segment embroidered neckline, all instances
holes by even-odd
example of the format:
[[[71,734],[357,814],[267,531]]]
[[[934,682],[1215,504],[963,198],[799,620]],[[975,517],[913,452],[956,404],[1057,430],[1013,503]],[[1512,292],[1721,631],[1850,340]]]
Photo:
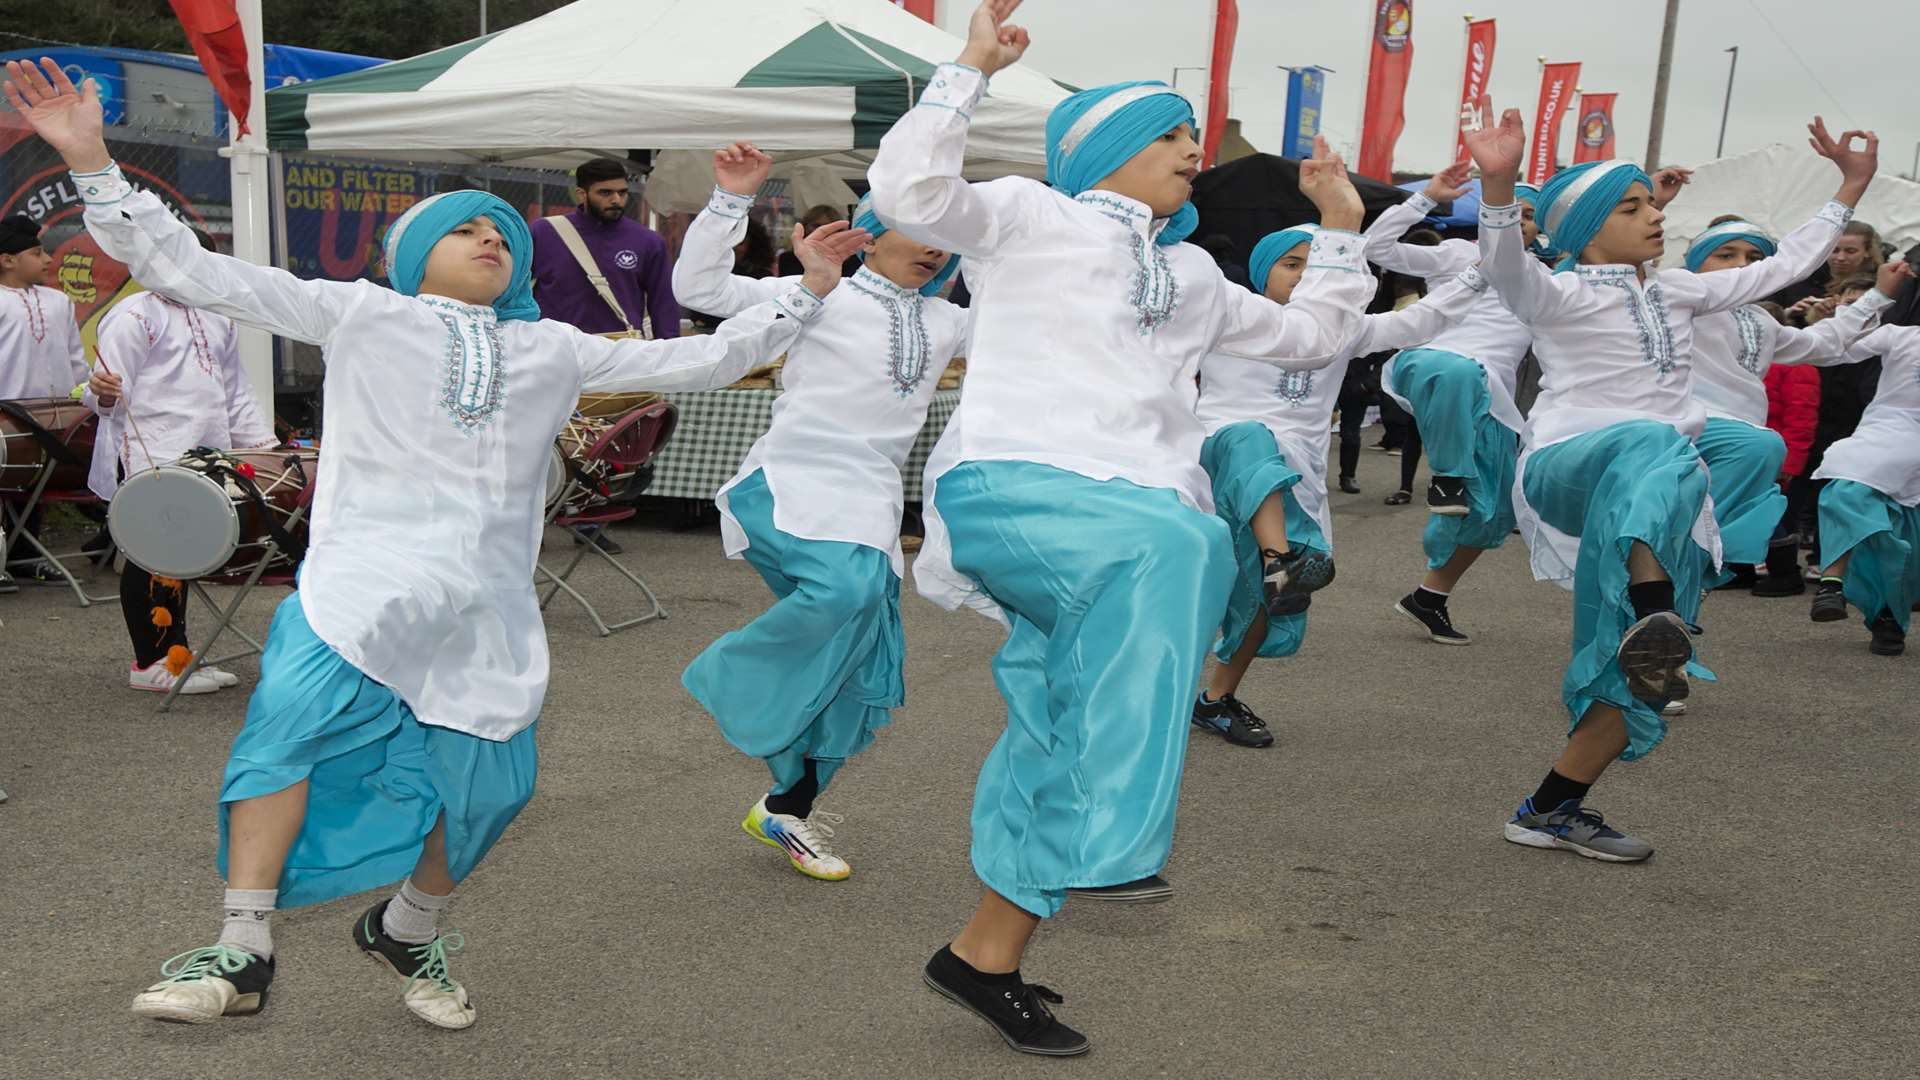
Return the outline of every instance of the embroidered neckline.
[[[502,410],[507,373],[505,353],[494,311],[437,297],[420,297],[447,330],[443,368],[441,406],[463,435],[473,436],[490,423]]]
[[[1638,335],[1643,358],[1662,376],[1671,373],[1677,366],[1676,353],[1668,310],[1664,297],[1664,290],[1658,281],[1651,282],[1642,290],[1636,291],[1620,275],[1600,275],[1593,284],[1619,288]]]
[[[1295,407],[1301,406],[1312,395],[1314,370],[1294,371],[1281,371],[1275,390],[1276,396]]]
[[[1575,267],[1576,272],[1584,277],[1606,279],[1635,276],[1636,268],[1632,266],[1623,264],[1592,265],[1581,264]]]
[[[35,287],[31,286],[21,289],[6,287],[8,291],[16,294],[26,310],[29,332],[36,343],[44,343],[49,333],[49,329],[42,302]]]
[[[1162,247],[1153,240],[1171,219],[1154,220],[1149,208],[1136,200],[1097,188],[1073,196],[1073,200],[1127,227],[1131,250],[1135,265],[1128,302],[1135,309],[1137,334],[1145,336],[1171,321],[1180,299],[1180,287]]]
[[[889,347],[887,373],[890,385],[896,396],[903,399],[910,397],[919,389],[932,365],[931,338],[924,321],[925,298],[916,291],[906,290],[863,266],[857,274],[844,283],[855,291],[874,300],[889,314]]]
[[[848,279],[849,284],[879,292],[893,298],[903,300],[919,296],[917,290],[908,290],[863,264],[852,278]]]
[[[1763,344],[1763,333],[1759,321],[1761,314],[1748,305],[1731,310],[1739,336],[1738,351],[1735,358],[1741,367],[1756,376],[1761,375],[1760,357]]]
[[[197,364],[207,376],[215,375],[215,363],[209,335],[203,318],[197,310],[155,291],[154,296],[164,305],[174,309],[183,315],[189,330],[190,348]],[[149,328],[148,335],[151,343],[152,333]]]
[[[421,293],[413,298],[439,311],[477,318],[489,324],[497,322],[499,313],[490,305],[474,305],[438,295]]]
[[[1136,200],[1101,189],[1090,189],[1072,197],[1074,201],[1129,226],[1136,226],[1153,221],[1151,209]]]

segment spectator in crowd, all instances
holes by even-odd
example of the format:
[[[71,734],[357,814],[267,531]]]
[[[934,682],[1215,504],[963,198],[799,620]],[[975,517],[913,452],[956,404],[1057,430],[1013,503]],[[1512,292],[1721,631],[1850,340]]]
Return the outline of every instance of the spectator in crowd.
[[[607,333],[638,329],[649,316],[654,338],[677,337],[680,329],[680,311],[671,291],[670,266],[665,240],[656,232],[625,216],[631,199],[629,175],[623,162],[605,157],[586,161],[575,170],[575,211],[532,222],[534,295],[543,317],[558,320],[590,333]]]
[[[1799,523],[1813,508],[1806,498],[1811,489],[1803,480],[1809,471],[1808,460],[1814,443],[1819,417],[1821,393],[1821,368],[1802,364],[1775,364],[1768,369],[1764,379],[1768,401],[1767,426],[1781,435],[1788,452],[1781,468],[1781,481],[1788,495],[1788,506],[1777,527],[1766,557],[1767,576],[1758,579],[1751,588],[1753,595],[1765,597],[1797,596],[1805,593],[1806,585],[1797,563],[1799,543]],[[1786,324],[1786,311],[1777,304],[1768,302],[1760,304],[1779,322]]]
[[[1833,292],[1834,283],[1845,279],[1863,276],[1871,280],[1885,260],[1886,249],[1877,230],[1866,222],[1855,220],[1847,225],[1835,243],[1826,264],[1807,279],[1776,294],[1772,299],[1784,305],[1795,305],[1804,300],[1829,295]]]

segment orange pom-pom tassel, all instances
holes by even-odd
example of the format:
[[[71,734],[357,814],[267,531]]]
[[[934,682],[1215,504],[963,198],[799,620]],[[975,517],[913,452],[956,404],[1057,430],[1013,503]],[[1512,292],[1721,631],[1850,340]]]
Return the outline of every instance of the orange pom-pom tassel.
[[[155,586],[162,587],[178,592],[182,589],[183,585],[181,580],[157,576],[152,579]]]
[[[193,660],[193,654],[187,647],[180,645],[170,647],[164,659],[168,672],[177,677]]]
[[[157,606],[151,610],[151,621],[154,626],[163,629],[169,627],[173,624],[173,615],[167,607]]]

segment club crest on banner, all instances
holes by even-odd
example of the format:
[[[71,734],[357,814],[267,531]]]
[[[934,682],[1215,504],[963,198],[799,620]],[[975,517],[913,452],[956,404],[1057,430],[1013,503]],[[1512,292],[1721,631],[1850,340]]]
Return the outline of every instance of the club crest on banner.
[[[1582,118],[1580,125],[1580,139],[1584,146],[1597,149],[1605,145],[1612,136],[1612,122],[1606,110],[1597,108],[1589,110]]]
[[[1410,39],[1412,24],[1412,0],[1379,0],[1376,21],[1376,35],[1381,46],[1388,51],[1397,52],[1405,49]]]

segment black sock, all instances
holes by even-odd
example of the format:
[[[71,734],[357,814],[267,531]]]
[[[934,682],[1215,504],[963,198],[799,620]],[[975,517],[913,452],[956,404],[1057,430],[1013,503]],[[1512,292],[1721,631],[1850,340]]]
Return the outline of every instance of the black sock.
[[[794,786],[782,793],[767,795],[765,802],[767,812],[806,818],[810,815],[818,790],[817,766],[813,759],[805,759],[803,776]]]
[[[1414,603],[1425,610],[1436,611],[1445,607],[1448,600],[1448,594],[1439,593],[1428,589],[1423,586],[1416,588],[1413,594]]]
[[[1823,577],[1818,584],[1817,592],[1822,593],[1838,593],[1843,591],[1844,584],[1843,579],[1834,577]]]
[[[1671,581],[1649,581],[1630,585],[1628,590],[1630,602],[1637,618],[1643,618],[1653,613],[1674,610],[1675,591]]]
[[[955,965],[971,978],[977,981],[992,985],[1016,985],[1020,983],[1020,974],[1018,969],[1008,973],[991,973],[978,970],[954,953],[949,945],[941,950],[952,958]]]
[[[1592,785],[1570,779],[1551,769],[1530,801],[1537,812],[1547,813],[1555,810],[1569,800],[1583,800]]]

